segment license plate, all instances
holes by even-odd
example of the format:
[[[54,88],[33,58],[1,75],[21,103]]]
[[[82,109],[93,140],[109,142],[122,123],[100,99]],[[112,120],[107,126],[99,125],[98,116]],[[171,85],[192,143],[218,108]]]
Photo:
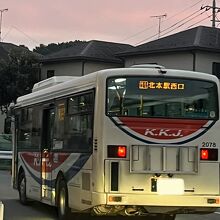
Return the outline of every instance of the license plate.
[[[154,185],[154,189],[156,187],[156,192],[161,195],[180,195],[184,194],[184,180],[180,178],[158,178],[153,180],[152,182],[157,185],[155,186]]]

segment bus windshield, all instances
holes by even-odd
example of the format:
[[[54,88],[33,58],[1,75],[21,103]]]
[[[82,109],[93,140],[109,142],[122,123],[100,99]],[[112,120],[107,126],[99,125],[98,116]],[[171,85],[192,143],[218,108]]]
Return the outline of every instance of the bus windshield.
[[[125,77],[121,78],[109,78],[107,81],[107,116],[125,116],[159,118],[172,118],[195,119],[207,119],[216,120],[218,117],[218,106],[217,87],[214,82],[202,80],[158,77]]]

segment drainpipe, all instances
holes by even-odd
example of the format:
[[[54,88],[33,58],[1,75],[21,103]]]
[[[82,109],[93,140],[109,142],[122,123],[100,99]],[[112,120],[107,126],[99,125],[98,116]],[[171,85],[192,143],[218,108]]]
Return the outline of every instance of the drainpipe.
[[[85,74],[84,70],[85,72],[85,61],[83,59],[82,64],[82,76],[86,75]]]
[[[195,71],[196,71],[196,52],[195,51],[191,51],[191,53],[193,57],[193,66],[192,70]]]

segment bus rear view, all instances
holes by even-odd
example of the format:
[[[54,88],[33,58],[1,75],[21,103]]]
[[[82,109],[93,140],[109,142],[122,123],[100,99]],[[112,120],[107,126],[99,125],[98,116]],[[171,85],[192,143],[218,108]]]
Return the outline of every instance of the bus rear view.
[[[201,74],[185,71],[165,70],[135,69],[128,74],[122,73],[117,76],[111,76],[107,78],[106,119],[112,126],[104,129],[105,135],[109,138],[104,142],[107,146],[105,166],[107,187],[108,197],[107,205],[125,205],[125,210],[126,215],[153,213],[169,214],[171,219],[178,213],[209,213],[220,207],[219,184],[219,139],[218,135],[219,123],[218,82],[216,78],[207,74]],[[121,151],[124,156],[119,156]]]
[[[126,68],[102,70],[78,78],[56,77],[35,84],[32,93],[19,97],[14,109],[13,140],[13,166],[12,173],[14,188],[18,189],[20,202],[25,205],[31,200],[36,200],[57,207],[59,219],[66,219],[70,211],[102,216],[112,215],[137,216],[156,215],[159,219],[168,220],[174,220],[176,215],[182,213],[208,213],[213,212],[220,207],[220,181],[219,150],[220,138],[218,133],[220,129],[219,116],[219,83],[216,77],[208,74],[189,71],[162,69],[157,65],[156,68]]]

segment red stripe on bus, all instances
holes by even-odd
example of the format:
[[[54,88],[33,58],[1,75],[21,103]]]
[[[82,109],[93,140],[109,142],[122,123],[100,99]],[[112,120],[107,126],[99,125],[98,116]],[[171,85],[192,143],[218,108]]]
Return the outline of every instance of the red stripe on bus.
[[[41,164],[42,166],[43,164],[42,169],[47,172],[50,172],[58,167],[69,157],[69,153],[50,153],[49,152],[48,157],[44,158],[42,158],[42,164],[41,163],[41,154],[38,152],[24,152],[20,154],[22,155],[22,157],[27,164],[33,169],[36,171],[40,172],[41,170]],[[54,155],[56,154],[56,158]]]
[[[119,119],[123,124],[123,125],[127,127],[133,131],[144,136],[156,139],[164,139],[162,140],[176,139],[190,135],[201,129],[208,121],[209,120],[196,120],[174,119],[156,119],[129,117],[119,117]]]

